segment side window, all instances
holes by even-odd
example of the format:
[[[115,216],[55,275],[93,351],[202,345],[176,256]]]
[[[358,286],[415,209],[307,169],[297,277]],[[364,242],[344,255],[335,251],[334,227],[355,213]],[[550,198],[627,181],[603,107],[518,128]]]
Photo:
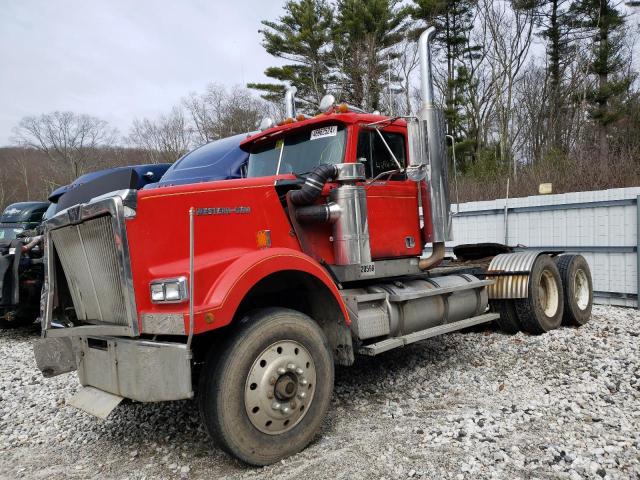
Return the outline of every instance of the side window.
[[[365,164],[365,169],[367,178],[373,178],[384,172],[396,170],[397,166],[387,148],[376,131],[370,130],[364,130],[359,133],[357,151],[357,159]],[[403,134],[384,132],[381,131],[383,137],[398,161],[404,166],[406,165],[406,157],[405,140]],[[392,179],[399,180],[403,179],[396,174]]]

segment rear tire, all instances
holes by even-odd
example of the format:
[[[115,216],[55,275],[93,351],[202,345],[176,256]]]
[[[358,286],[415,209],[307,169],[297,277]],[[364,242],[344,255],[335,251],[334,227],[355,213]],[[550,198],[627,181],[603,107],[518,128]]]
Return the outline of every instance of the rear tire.
[[[235,332],[220,349],[212,348],[201,373],[200,411],[208,432],[225,450],[247,463],[259,466],[271,464],[300,451],[306,447],[319,430],[329,405],[334,383],[334,365],[331,351],[323,331],[311,318],[297,311],[281,308],[262,309],[244,318]]]
[[[563,287],[564,299],[564,310],[563,323],[567,325],[581,326],[590,321],[593,301],[593,288],[592,279],[589,266],[583,256],[579,255],[562,255],[555,258],[555,262],[558,267]]]
[[[536,258],[529,276],[528,296],[524,299],[515,299],[515,304],[518,318],[523,329],[532,334],[541,334],[559,327],[562,323],[564,298],[560,274],[554,261],[547,255],[542,254]]]
[[[517,316],[516,308],[513,300],[495,300],[491,302],[491,310],[499,314],[500,318],[496,321],[500,329],[504,332],[510,334],[515,334],[521,331],[521,326]]]

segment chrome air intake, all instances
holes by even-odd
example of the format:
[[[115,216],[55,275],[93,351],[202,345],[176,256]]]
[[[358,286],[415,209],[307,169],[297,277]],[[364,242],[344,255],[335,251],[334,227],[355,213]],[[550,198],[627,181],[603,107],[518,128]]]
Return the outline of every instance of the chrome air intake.
[[[332,165],[320,165],[308,176],[303,187],[299,190],[289,192],[288,197],[291,204],[293,217],[301,224],[328,223],[333,224],[333,234],[331,238],[333,244],[335,260],[335,265],[359,265],[371,263],[371,255],[366,194],[365,187],[356,183],[365,180],[364,164],[358,163],[343,163]],[[315,204],[328,180],[334,181],[340,185],[329,192],[329,202],[324,204]]]

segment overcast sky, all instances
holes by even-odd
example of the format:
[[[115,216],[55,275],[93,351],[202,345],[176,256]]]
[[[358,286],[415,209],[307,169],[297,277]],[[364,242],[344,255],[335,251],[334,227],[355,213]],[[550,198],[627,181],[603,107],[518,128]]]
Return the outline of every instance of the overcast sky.
[[[125,134],[134,117],[153,116],[165,112],[191,91],[202,91],[210,81],[230,86],[264,79],[263,70],[275,61],[262,48],[258,31],[261,20],[278,18],[285,0],[181,0],[0,0],[0,145],[9,144],[12,129],[23,116],[59,110],[67,110],[94,115],[106,119]]]

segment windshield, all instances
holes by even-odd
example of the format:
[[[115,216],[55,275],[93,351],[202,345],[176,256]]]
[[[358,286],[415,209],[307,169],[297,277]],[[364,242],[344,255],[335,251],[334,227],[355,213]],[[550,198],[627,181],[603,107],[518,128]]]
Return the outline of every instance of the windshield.
[[[346,136],[346,131],[344,127],[339,125],[332,125],[300,132],[295,132],[283,138],[255,145],[250,152],[248,171],[248,177],[258,177],[289,173],[301,174],[311,172],[318,166],[322,164],[335,164],[343,162]]]
[[[21,228],[7,227],[0,227],[0,240],[11,240],[15,239],[17,235],[23,231],[23,229]]]

